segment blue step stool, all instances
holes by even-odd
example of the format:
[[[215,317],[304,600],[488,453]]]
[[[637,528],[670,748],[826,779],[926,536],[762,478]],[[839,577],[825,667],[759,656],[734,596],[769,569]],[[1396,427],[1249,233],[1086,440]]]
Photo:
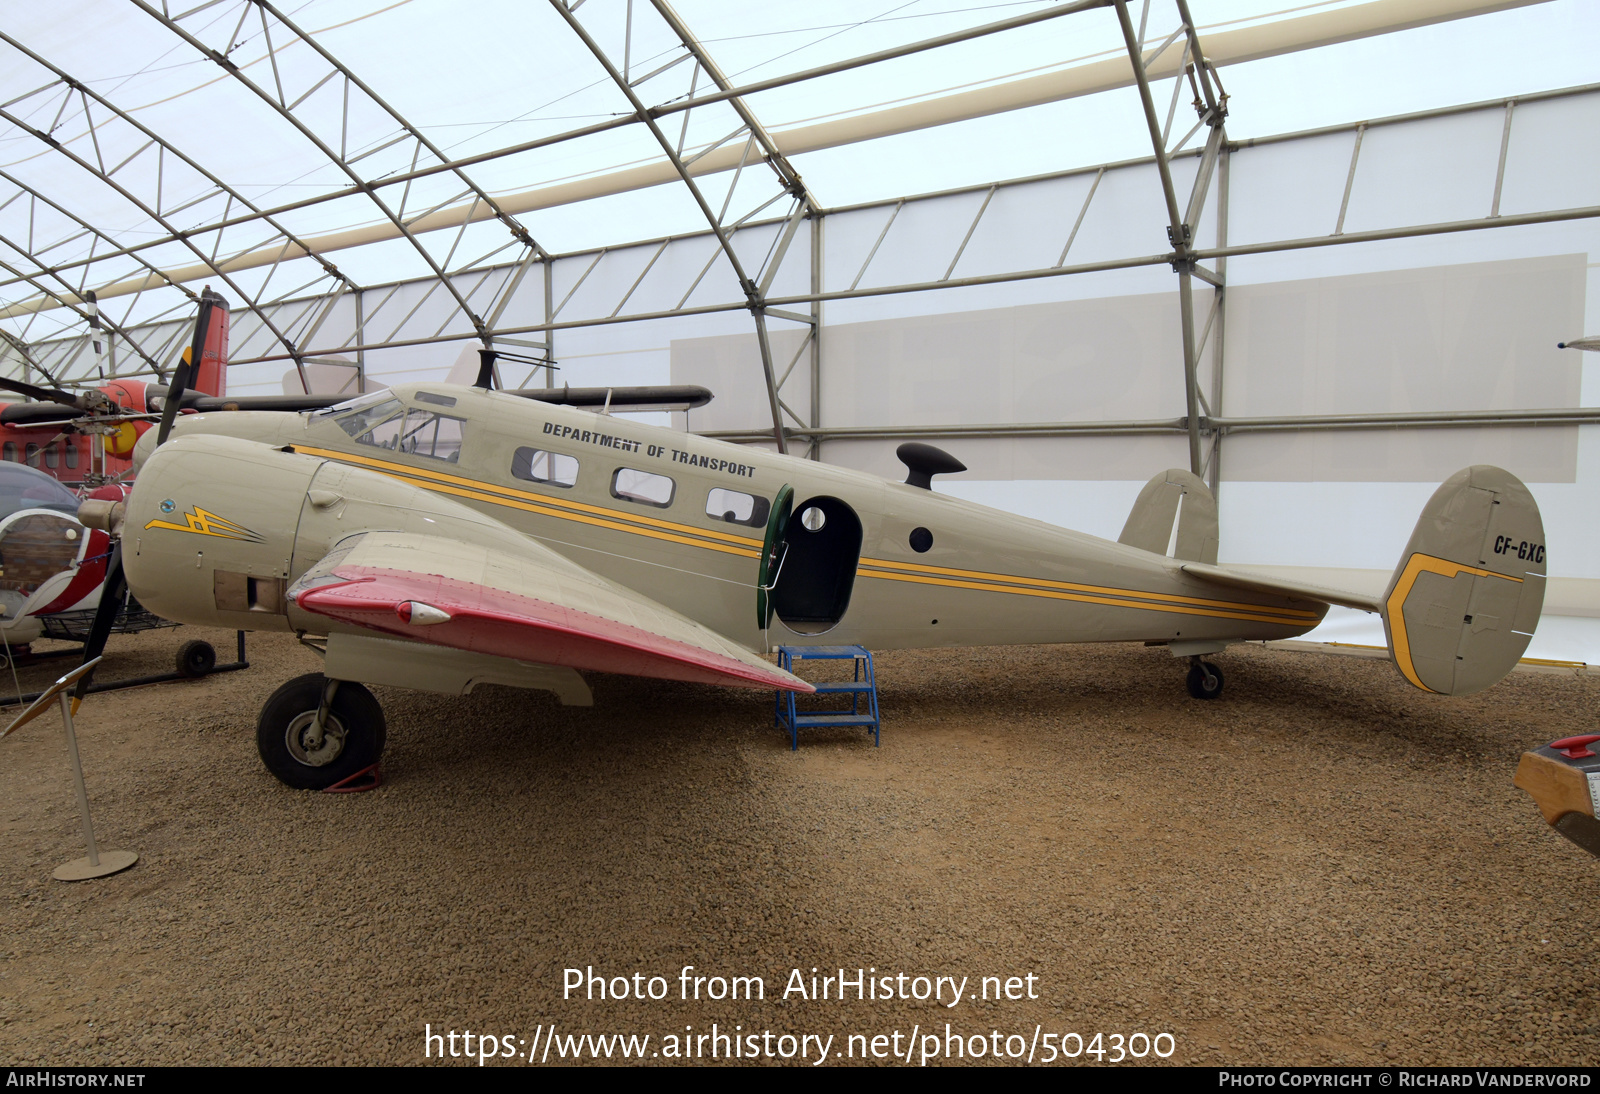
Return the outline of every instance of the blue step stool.
[[[847,710],[803,712],[797,710],[795,691],[778,691],[776,697],[776,726],[789,732],[792,750],[798,749],[798,733],[801,728],[843,726],[862,726],[872,728],[875,748],[880,744],[880,720],[872,656],[864,647],[852,645],[812,646],[785,646],[778,647],[779,665],[783,670],[795,673],[795,662],[807,660],[854,660],[854,677],[852,682],[815,684],[817,694],[847,693],[851,695],[851,705]],[[862,710],[862,696],[866,697],[866,711]]]

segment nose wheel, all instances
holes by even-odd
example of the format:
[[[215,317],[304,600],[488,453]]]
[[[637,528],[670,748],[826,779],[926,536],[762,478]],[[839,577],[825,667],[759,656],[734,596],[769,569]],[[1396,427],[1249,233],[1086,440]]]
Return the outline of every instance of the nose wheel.
[[[1223,673],[1212,663],[1203,661],[1198,657],[1193,657],[1186,681],[1188,692],[1194,698],[1204,700],[1216,699],[1222,694],[1224,683]]]
[[[386,742],[386,728],[381,706],[361,683],[333,681],[315,673],[298,677],[282,685],[265,703],[258,718],[257,737],[258,751],[267,769],[285,785],[298,789],[322,790],[339,783],[379,762]]]

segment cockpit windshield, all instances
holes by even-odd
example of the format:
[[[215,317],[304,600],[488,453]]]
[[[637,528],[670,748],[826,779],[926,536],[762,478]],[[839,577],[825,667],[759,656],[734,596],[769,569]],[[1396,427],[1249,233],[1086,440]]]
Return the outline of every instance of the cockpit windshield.
[[[363,439],[375,427],[400,418],[406,409],[400,401],[391,396],[377,401],[368,401],[357,407],[347,407],[346,412],[338,420],[338,425],[354,438]],[[370,440],[367,443],[377,443],[386,447],[393,447],[384,441]],[[388,432],[394,432],[393,426]]]
[[[25,465],[0,461],[0,518],[23,509],[39,508],[75,515],[81,502],[76,494],[51,476]]]
[[[387,388],[366,393],[322,409],[308,412],[310,420],[317,421],[342,415],[350,411],[359,409],[393,398]]]

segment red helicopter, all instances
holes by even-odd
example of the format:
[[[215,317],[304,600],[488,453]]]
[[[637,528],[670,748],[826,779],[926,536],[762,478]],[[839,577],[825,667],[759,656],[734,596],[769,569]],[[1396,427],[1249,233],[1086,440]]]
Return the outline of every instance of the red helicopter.
[[[117,378],[91,390],[69,391],[0,378],[0,387],[37,401],[12,403],[0,408],[0,461],[27,464],[64,483],[92,490],[131,477],[133,448],[140,436],[155,423],[172,391],[168,386]],[[190,363],[198,347],[198,367],[191,370],[191,381],[180,394],[181,411],[224,409],[315,410],[333,401],[325,396],[295,397],[259,397],[225,400],[230,311],[221,297],[208,289],[202,292],[200,317],[193,344],[184,350],[183,362]]]
[[[343,397],[326,395],[225,398],[229,311],[223,298],[205,289],[193,341],[184,351],[170,387],[118,378],[91,390],[67,391],[0,377],[0,387],[36,399],[0,407],[0,659],[26,652],[28,643],[41,636],[83,640],[96,615],[110,558],[109,538],[80,524],[75,512],[85,496],[119,501],[130,487],[133,448],[144,431],[180,412],[251,409],[298,411],[325,408]],[[130,602],[120,605],[113,629],[130,630],[160,623]]]

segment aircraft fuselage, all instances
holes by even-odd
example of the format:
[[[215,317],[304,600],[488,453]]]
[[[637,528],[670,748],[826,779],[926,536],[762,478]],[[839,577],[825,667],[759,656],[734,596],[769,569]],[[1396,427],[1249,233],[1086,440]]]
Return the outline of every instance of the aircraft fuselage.
[[[1182,573],[1179,560],[859,472],[582,410],[449,384],[399,386],[357,413],[369,414],[391,396],[428,429],[385,427],[361,433],[349,414],[209,413],[181,418],[177,434],[215,433],[286,446],[309,456],[376,471],[474,508],[604,577],[638,591],[756,651],[787,643],[852,643],[874,649],[1099,641],[1200,642],[1293,638],[1318,624],[1325,605],[1268,593],[1223,590]],[[794,491],[787,550],[771,593],[777,611],[765,631],[758,623],[756,585],[769,508],[786,484]],[[242,496],[233,520],[249,523],[249,499]]]

